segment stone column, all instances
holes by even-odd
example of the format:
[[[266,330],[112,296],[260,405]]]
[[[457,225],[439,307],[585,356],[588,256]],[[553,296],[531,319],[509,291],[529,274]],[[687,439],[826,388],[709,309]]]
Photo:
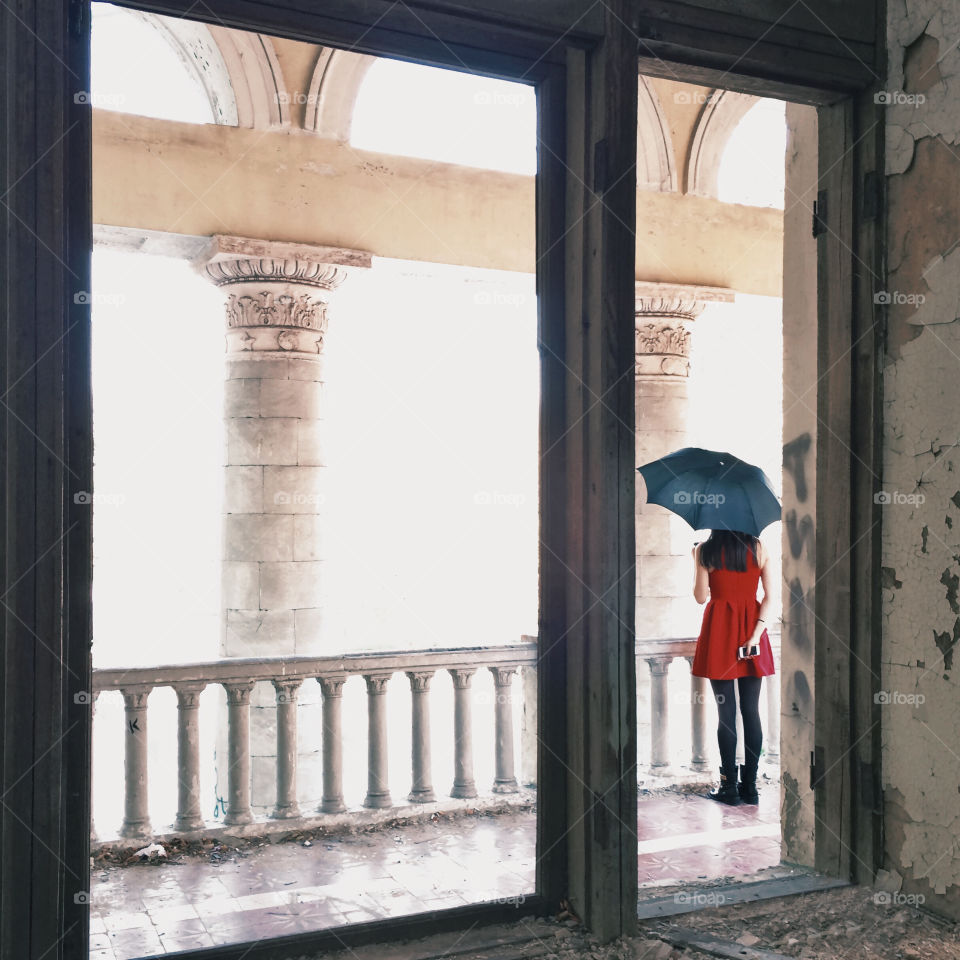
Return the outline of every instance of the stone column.
[[[435,671],[420,671],[405,671],[411,686],[412,730],[411,744],[412,752],[412,787],[407,799],[411,802],[420,803],[433,802],[436,798],[432,783],[431,741],[429,699],[430,682]]]
[[[635,284],[635,369],[636,459],[637,466],[688,445],[687,430],[691,335],[690,325],[710,301],[730,302],[735,298],[732,290],[641,281]],[[690,637],[699,630],[699,608],[692,597],[691,530],[664,507],[647,504],[643,478],[637,473],[636,490],[636,633],[638,640]],[[638,711],[641,764],[650,760],[642,753],[654,749],[653,732],[647,721],[651,697],[650,676],[638,670]]]
[[[125,793],[124,815],[120,835],[126,838],[137,838],[150,836],[152,830],[149,813],[147,734],[147,700],[153,688],[146,686],[137,685],[122,688],[125,710],[125,739],[124,743]]]
[[[178,705],[178,808],[175,823],[177,831],[186,831],[202,829],[204,825],[200,799],[200,767],[198,715],[200,695],[207,685],[202,682],[188,682],[174,684]]]
[[[215,235],[197,266],[223,291],[225,303],[226,361],[225,408],[226,450],[222,581],[223,611],[221,654],[227,657],[306,655],[327,652],[323,647],[325,466],[324,438],[324,345],[331,297],[351,267],[369,267],[370,255],[356,251]],[[251,697],[251,801],[254,813],[267,814],[274,803],[277,779],[277,709],[273,690],[261,683]],[[297,775],[306,799],[315,807],[321,800],[320,690],[310,685],[295,708],[301,718]]]

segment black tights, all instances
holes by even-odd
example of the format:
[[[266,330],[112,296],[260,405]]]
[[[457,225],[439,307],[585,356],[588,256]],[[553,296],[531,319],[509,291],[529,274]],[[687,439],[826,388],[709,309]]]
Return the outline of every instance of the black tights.
[[[758,706],[762,677],[747,676],[737,679],[740,708],[743,724],[745,765],[749,768],[755,768],[758,762],[762,743],[762,732]],[[736,701],[734,695],[734,680],[714,680],[710,681],[716,700],[719,718],[718,739],[722,766],[729,771],[736,768],[737,733],[736,728]]]

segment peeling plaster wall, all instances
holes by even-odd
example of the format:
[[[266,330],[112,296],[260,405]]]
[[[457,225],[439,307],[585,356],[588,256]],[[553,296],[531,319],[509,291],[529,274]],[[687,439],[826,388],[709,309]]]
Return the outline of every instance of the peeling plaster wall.
[[[809,758],[814,744],[814,625],[816,461],[817,301],[816,295],[817,251],[810,227],[817,186],[817,115],[813,107],[787,104],[786,188],[789,199],[784,216],[783,351],[783,520],[782,524],[783,618],[780,671],[781,695],[781,806],[782,856],[787,862],[814,865],[814,797],[809,785]]]
[[[889,3],[886,132],[888,274],[886,284],[888,327],[884,374],[883,533],[882,537],[883,599],[882,675],[879,679],[883,760],[885,868],[902,876],[903,891],[926,897],[926,907],[960,918],[960,713],[954,659],[960,631],[960,416],[960,146],[960,3],[912,2]]]

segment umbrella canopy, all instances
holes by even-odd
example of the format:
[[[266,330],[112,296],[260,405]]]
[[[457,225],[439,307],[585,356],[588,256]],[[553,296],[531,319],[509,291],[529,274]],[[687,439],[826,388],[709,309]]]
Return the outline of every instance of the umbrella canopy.
[[[684,519],[694,529],[718,529],[740,531],[758,536],[767,525],[781,519],[781,507],[769,479],[761,469],[728,453],[688,446],[637,468],[646,482],[648,502],[662,505]]]

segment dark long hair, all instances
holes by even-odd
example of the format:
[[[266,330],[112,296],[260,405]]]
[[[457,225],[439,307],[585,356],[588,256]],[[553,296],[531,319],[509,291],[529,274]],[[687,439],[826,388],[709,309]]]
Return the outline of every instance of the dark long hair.
[[[747,550],[751,553],[755,563],[759,562],[757,556],[758,537],[740,531],[712,530],[708,539],[702,543],[700,550],[700,561],[703,566],[712,569],[724,569],[742,572],[747,570]]]

